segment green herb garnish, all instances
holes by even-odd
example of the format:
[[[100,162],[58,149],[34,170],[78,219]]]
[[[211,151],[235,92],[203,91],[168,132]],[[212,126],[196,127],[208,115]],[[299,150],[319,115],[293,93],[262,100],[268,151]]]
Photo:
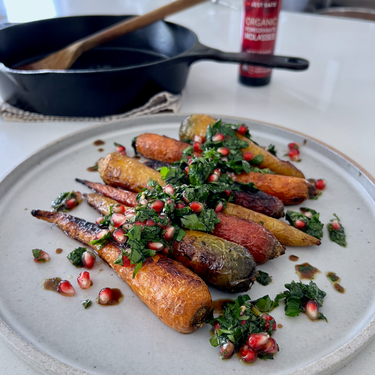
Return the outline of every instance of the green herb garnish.
[[[75,266],[78,267],[83,267],[82,258],[83,253],[87,251],[87,249],[82,247],[78,247],[67,255],[68,260]]]
[[[89,299],[82,301],[82,305],[84,309],[86,309],[91,306],[92,302],[90,299]]]
[[[285,288],[289,289],[276,296],[275,302],[279,302],[281,300],[285,300],[285,315],[292,317],[298,316],[300,312],[304,312],[306,303],[310,300],[315,300],[320,308],[323,304],[323,300],[326,295],[326,293],[318,288],[318,286],[312,281],[307,285],[301,282],[295,283],[297,282],[293,281],[289,284],[285,284]],[[326,317],[323,314],[319,312],[318,319],[323,319],[327,321]]]
[[[332,241],[343,247],[347,247],[346,236],[345,231],[343,226],[341,225],[340,220],[336,214],[333,214],[335,218],[330,220],[330,223],[327,224],[327,227],[330,239]]]
[[[269,274],[260,270],[258,270],[258,274],[256,278],[256,281],[262,285],[265,286],[272,282],[272,278],[269,275]]]
[[[291,225],[296,226],[296,221],[299,220],[307,224],[302,228],[298,227],[299,229],[308,234],[319,239],[323,238],[323,229],[324,225],[320,222],[319,217],[319,213],[312,209],[306,208],[301,208],[301,212],[296,212],[288,210],[285,217],[286,219]],[[311,214],[306,215],[307,212]]]

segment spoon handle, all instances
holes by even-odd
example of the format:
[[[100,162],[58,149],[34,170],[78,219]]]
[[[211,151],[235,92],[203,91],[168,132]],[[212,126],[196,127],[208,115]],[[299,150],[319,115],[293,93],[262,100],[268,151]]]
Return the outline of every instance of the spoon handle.
[[[79,48],[80,53],[82,53],[97,46],[115,39],[123,35],[144,27],[162,19],[168,16],[193,6],[208,0],[176,0],[166,5],[140,16],[133,17],[124,21],[119,22],[111,26],[73,43],[73,45]]]

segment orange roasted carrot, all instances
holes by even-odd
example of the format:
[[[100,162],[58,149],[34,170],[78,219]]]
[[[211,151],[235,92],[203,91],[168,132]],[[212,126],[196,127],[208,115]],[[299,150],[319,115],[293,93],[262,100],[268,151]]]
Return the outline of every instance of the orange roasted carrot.
[[[261,190],[270,195],[277,197],[286,205],[295,205],[301,203],[307,199],[315,197],[318,193],[314,185],[304,179],[296,177],[271,174],[264,174],[251,172],[247,174],[243,173],[235,176],[236,181],[242,183],[253,183]]]
[[[160,254],[147,258],[135,277],[133,278],[134,266],[121,266],[113,263],[121,253],[120,247],[111,242],[101,249],[89,243],[96,238],[96,233],[101,230],[97,225],[67,214],[50,211],[33,210],[32,215],[37,218],[55,224],[69,236],[94,249],[102,259],[106,261],[129,286],[134,292],[164,324],[182,333],[190,333],[202,326],[212,306],[212,299],[207,286],[201,278],[180,263]]]
[[[136,137],[135,146],[136,151],[142,155],[147,158],[156,160],[168,163],[172,163],[181,159],[183,150],[191,145],[162,135],[147,133],[145,133]]]

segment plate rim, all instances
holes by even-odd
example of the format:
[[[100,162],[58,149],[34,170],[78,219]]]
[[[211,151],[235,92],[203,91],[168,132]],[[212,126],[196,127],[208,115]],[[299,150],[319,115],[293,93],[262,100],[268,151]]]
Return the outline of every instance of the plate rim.
[[[41,351],[7,325],[0,314],[0,336],[10,349],[29,365],[44,374],[59,374],[86,375],[90,373],[65,363]],[[314,362],[298,369],[288,373],[290,375],[318,375],[330,374],[342,367],[347,363],[368,343],[375,337],[375,315],[369,324],[368,324],[349,341],[337,349]],[[173,113],[171,114],[158,114],[139,116],[131,118],[113,120],[101,123],[82,129],[59,138],[45,145],[34,152],[9,171],[0,181],[0,187],[10,179],[12,175],[27,164],[32,159],[59,143],[65,142],[88,133],[97,131],[108,126],[123,123],[123,127],[128,127],[132,121],[138,121],[145,122],[155,120],[164,121],[162,119],[179,121],[192,114],[184,113]],[[334,153],[354,167],[362,176],[366,177],[369,183],[375,188],[375,178],[360,165],[340,151],[322,141],[298,131],[286,128],[286,127],[248,118],[226,115],[208,114],[217,119],[233,119],[239,122],[243,121],[255,123],[280,130],[284,132],[299,136],[313,142]],[[356,180],[362,187],[363,185],[360,181]]]

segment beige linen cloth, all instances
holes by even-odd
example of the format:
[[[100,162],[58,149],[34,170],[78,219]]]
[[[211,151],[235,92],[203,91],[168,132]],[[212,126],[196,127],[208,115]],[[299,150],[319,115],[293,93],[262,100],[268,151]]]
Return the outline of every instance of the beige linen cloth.
[[[154,114],[162,112],[170,112],[175,113],[179,110],[181,103],[182,95],[177,95],[166,92],[160,92],[151,98],[142,106],[121,114],[99,117],[78,117],[56,116],[43,115],[41,114],[30,112],[14,107],[4,102],[0,104],[0,116],[5,121],[28,122],[40,122],[63,121],[106,121],[104,122],[115,120],[130,118]]]

